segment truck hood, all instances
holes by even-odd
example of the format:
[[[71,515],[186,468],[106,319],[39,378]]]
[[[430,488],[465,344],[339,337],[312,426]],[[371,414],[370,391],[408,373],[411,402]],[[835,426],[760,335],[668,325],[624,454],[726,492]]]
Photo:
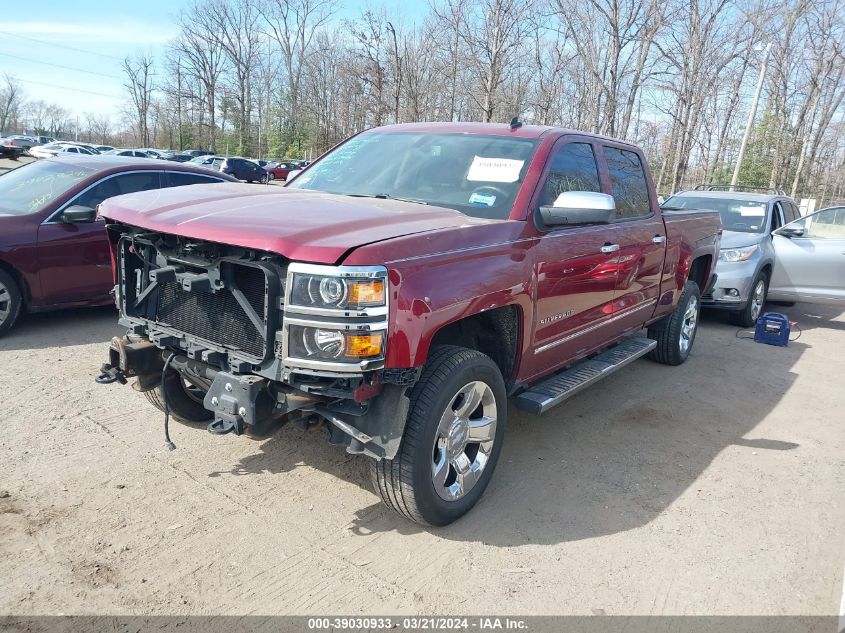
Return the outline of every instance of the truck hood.
[[[766,237],[767,233],[754,233],[735,231],[729,231],[725,230],[722,235],[721,246],[722,249],[731,248],[738,248],[761,243]]]
[[[346,196],[272,186],[226,183],[186,186],[129,194],[108,199],[100,208],[100,215],[106,219],[146,229],[198,239],[273,252],[298,261],[318,263],[337,263],[351,250],[359,246],[415,233],[486,222],[467,217],[455,210],[400,201]]]

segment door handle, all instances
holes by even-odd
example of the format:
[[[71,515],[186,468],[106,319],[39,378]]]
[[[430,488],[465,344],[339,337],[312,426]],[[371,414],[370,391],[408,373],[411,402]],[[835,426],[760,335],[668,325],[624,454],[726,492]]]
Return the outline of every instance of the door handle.
[[[652,242],[655,244],[661,244],[665,242],[666,241],[666,237],[662,235],[656,235],[652,238]]]
[[[620,250],[620,244],[604,244],[600,249],[601,253],[605,254],[609,254]]]

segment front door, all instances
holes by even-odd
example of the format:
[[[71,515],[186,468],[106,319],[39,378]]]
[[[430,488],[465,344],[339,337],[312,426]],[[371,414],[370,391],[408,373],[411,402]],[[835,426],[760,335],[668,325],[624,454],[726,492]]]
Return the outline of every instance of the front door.
[[[618,265],[618,231],[614,225],[556,227],[543,234],[538,245],[533,249],[537,291],[533,339],[533,355],[526,362],[528,375],[538,375],[559,367],[563,362],[581,354],[593,345],[596,336],[607,336],[606,332],[597,333],[611,317]],[[561,140],[553,149],[545,177],[540,206],[551,205],[561,193],[569,191],[602,192],[593,145],[587,142]]]
[[[775,262],[769,289],[769,299],[840,305],[845,304],[845,207],[836,207],[822,210],[789,223],[773,234],[773,245],[775,252]]]
[[[160,188],[160,171],[145,170],[108,176],[92,185],[66,204],[39,227],[38,244],[39,277],[41,285],[44,305],[96,302],[107,298],[113,284],[109,245],[103,221],[99,219],[92,223],[76,224],[64,222],[61,211],[70,206],[79,205],[95,208],[105,199],[127,193]]]

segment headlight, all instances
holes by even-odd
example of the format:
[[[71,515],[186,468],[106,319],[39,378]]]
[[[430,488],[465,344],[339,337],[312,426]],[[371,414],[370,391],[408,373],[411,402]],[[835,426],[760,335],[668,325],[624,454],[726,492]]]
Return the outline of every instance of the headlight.
[[[378,358],[383,355],[384,341],[384,332],[358,331],[348,331],[298,325],[289,325],[288,346],[290,356],[301,359],[308,360],[352,362],[368,359]]]
[[[738,248],[729,248],[720,250],[719,257],[719,261],[734,262],[747,261],[758,249],[758,245],[755,244],[750,246]]]
[[[384,277],[374,278],[361,278],[334,276],[293,272],[288,305],[311,308],[344,310],[348,309],[355,310],[386,305],[386,285]]]

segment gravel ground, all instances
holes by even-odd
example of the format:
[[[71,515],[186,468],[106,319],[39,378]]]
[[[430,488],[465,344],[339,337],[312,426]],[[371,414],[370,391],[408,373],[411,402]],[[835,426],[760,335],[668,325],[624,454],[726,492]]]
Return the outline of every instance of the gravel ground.
[[[845,458],[841,353],[845,350],[845,317],[840,310],[799,304],[783,309],[804,328],[799,340],[782,349],[738,339],[720,315],[708,315],[688,363],[675,369],[641,360],[539,419],[512,409],[501,460],[485,496],[471,514],[447,529],[423,529],[388,512],[371,493],[365,460],[328,445],[321,433],[308,434],[290,425],[266,440],[211,435],[202,428],[172,424],[176,452],[164,448],[161,414],[128,387],[95,385],[93,378],[107,354],[108,340],[120,332],[110,307],[26,316],[0,343],[0,397],[4,410],[0,457],[0,614],[375,614],[379,613],[648,614],[837,614],[843,585]]]
[[[267,440],[210,435],[205,429],[176,424],[171,431],[178,450],[165,450],[161,415],[129,387],[96,385],[92,380],[117,329],[110,307],[26,316],[0,344],[0,399],[5,409],[0,462],[0,614],[304,614],[308,613],[723,614],[836,614],[839,605],[843,570],[843,455],[841,366],[845,321],[839,311],[800,305],[785,309],[804,329],[801,339],[782,349],[742,340],[716,315],[704,323],[690,361],[677,369],[640,361],[539,419],[512,409],[502,457],[490,487],[474,511],[452,527],[425,530],[388,512],[370,491],[365,462],[325,443],[324,438],[289,425]]]

